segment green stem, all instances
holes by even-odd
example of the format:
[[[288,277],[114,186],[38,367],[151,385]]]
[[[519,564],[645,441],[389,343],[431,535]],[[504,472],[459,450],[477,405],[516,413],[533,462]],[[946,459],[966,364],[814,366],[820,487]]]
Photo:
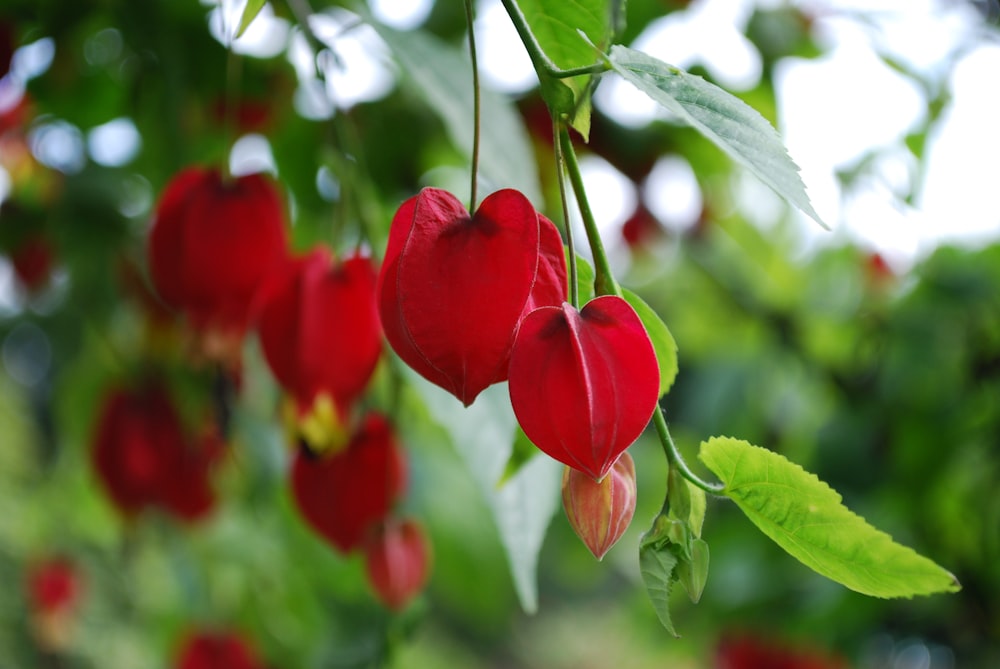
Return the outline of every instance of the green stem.
[[[477,183],[480,143],[480,137],[481,99],[474,25],[474,17],[472,0],[465,0],[465,10],[469,33],[469,46],[472,69],[474,120],[471,172],[470,203],[469,208],[470,214],[475,213],[477,198]]]
[[[583,221],[595,267],[595,291],[597,295],[615,295],[622,298],[622,290],[614,277],[601,239],[599,230],[588,201],[580,169],[568,130],[564,124],[560,124],[559,139],[566,166]]]
[[[653,414],[653,422],[655,426],[669,466],[676,467],[682,476],[694,485],[708,493],[717,495],[723,493],[724,485],[705,481],[692,472],[680,454],[669,432],[665,418],[661,409],[657,407]]]
[[[553,138],[557,177],[560,195],[562,214],[568,250],[569,280],[569,289],[570,303],[574,308],[579,309],[579,298],[577,260],[573,232],[569,214],[568,196],[565,181],[565,162],[559,139],[559,135],[562,124],[559,120],[553,118]]]
[[[532,32],[527,21],[515,0],[501,0],[504,6],[539,75],[543,73],[549,77],[559,79],[592,74],[597,74],[610,70],[610,65],[603,61],[591,65],[565,69],[560,68],[546,55]]]

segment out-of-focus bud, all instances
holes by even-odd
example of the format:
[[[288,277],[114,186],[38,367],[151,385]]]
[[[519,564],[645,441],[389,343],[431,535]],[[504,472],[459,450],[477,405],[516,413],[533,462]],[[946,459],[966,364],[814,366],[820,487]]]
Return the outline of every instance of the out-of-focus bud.
[[[395,520],[390,519],[376,534],[371,535],[364,548],[366,570],[369,581],[379,600],[391,610],[401,610],[422,590],[429,574],[430,560],[429,544],[419,523],[413,519]]]

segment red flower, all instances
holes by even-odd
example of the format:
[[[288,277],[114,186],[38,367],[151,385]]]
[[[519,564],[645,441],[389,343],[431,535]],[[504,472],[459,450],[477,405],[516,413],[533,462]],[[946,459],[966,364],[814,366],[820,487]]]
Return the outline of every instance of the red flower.
[[[394,217],[378,287],[379,307],[386,338],[403,361],[432,382],[449,391],[467,406],[489,385],[505,380],[513,337],[520,319],[535,306],[559,304],[566,296],[566,272],[561,239],[551,222],[539,215],[529,201],[515,189],[499,190],[486,198],[472,217],[454,196],[442,190],[427,187],[401,206]]]
[[[210,632],[202,631],[190,635],[184,642],[179,652],[175,665],[176,669],[264,669],[264,664],[258,657],[249,642],[234,632]]]
[[[562,500],[567,519],[577,535],[599,561],[621,537],[629,526],[634,514],[636,502],[636,486],[634,461],[626,450],[615,462],[608,475],[598,482],[588,475],[569,467],[565,468],[562,484]]]
[[[188,168],[178,173],[167,186],[159,203],[149,238],[148,249],[152,280],[159,294],[168,304],[184,313],[195,330],[205,336],[206,347],[212,349],[212,343],[222,341],[222,347],[237,347],[251,319],[250,308],[257,289],[268,274],[283,264],[287,257],[287,244],[280,197],[271,182],[264,175],[256,174],[226,180],[215,170]],[[231,351],[207,350],[214,357],[223,357]]]
[[[380,601],[391,610],[401,610],[421,591],[427,580],[430,564],[429,544],[419,523],[411,519],[401,520],[390,520],[375,533],[370,536],[364,547],[366,572],[370,583]]]
[[[638,316],[626,301],[616,296],[603,296],[592,300],[580,311],[565,303],[560,307],[543,307],[532,312],[522,321],[511,353],[509,388],[512,405],[519,424],[532,442],[551,457],[598,480],[604,477],[619,457],[641,433],[648,422],[656,405],[659,388],[658,366],[651,342]]]
[[[847,669],[847,665],[842,660],[807,650],[793,648],[778,642],[770,642],[749,636],[729,637],[720,642],[716,657],[715,669]]]
[[[355,255],[340,263],[335,263],[326,249],[318,249],[294,263],[263,292],[258,327],[263,351],[270,368],[281,385],[294,396],[300,411],[309,411],[320,392],[330,394],[340,412],[345,413],[367,386],[381,353],[381,331],[375,301],[376,274],[370,258]]]
[[[32,609],[37,612],[46,613],[66,612],[71,610],[78,600],[80,585],[75,567],[67,558],[57,557],[40,562],[31,568],[28,575],[28,592]]]
[[[214,507],[214,495],[209,482],[209,467],[221,452],[221,445],[217,436],[208,435],[198,440],[191,440],[185,432],[169,395],[163,387],[153,384],[137,390],[118,389],[108,395],[100,415],[92,449],[92,457],[95,470],[115,506],[126,515],[132,515],[149,506],[158,506],[185,520],[198,520]]]
[[[291,477],[292,492],[298,507],[307,523],[338,550],[345,553],[359,547],[369,530],[385,519],[405,485],[405,465],[390,424],[381,415],[368,416],[343,450],[331,454],[317,455],[304,448],[299,449],[292,468]]]
[[[38,234],[26,236],[12,252],[12,265],[19,280],[29,292],[35,292],[41,289],[47,282],[52,271],[54,256],[52,246],[45,236]]]

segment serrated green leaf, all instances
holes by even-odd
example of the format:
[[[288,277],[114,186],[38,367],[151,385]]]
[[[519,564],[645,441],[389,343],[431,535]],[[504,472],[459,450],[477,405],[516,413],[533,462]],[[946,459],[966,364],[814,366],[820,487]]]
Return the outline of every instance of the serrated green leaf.
[[[651,602],[661,623],[668,632],[674,636],[679,638],[671,619],[669,607],[669,600],[672,584],[675,579],[674,572],[677,562],[676,556],[666,547],[659,548],[654,544],[643,544],[640,548],[639,558],[641,575]]]
[[[667,326],[655,311],[640,297],[628,289],[623,289],[622,292],[625,300],[633,307],[643,324],[651,340],[659,367],[660,379],[659,393],[661,397],[668,392],[674,381],[678,372],[678,366],[677,345]]]
[[[702,444],[699,458],[725,484],[722,494],[733,500],[757,527],[790,554],[819,573],[860,593],[883,598],[906,597],[956,591],[961,588],[955,576],[909,548],[894,542],[889,535],[875,528],[843,505],[839,494],[815,476],[778,454],[740,440],[716,437]]]
[[[247,4],[243,12],[235,35],[235,39],[241,37],[266,4],[266,0],[248,0]]]
[[[511,457],[517,426],[505,384],[493,385],[481,393],[470,407],[463,409],[454,397],[416,374],[406,366],[407,379],[418,389],[431,416],[444,428],[492,511],[508,560],[515,588],[523,609],[532,614],[538,607],[537,578],[538,557],[549,523],[559,506],[562,468],[558,462],[546,457],[533,458],[501,482],[507,464]]]
[[[697,603],[700,599],[707,581],[709,566],[709,548],[707,543],[700,539],[693,539],[690,543],[690,556],[686,559],[679,559],[675,572],[680,582],[687,592],[692,602]]]
[[[654,100],[707,137],[735,160],[749,169],[779,195],[823,226],[827,227],[812,207],[795,163],[789,157],[780,137],[768,121],[755,110],[734,96],[701,78],[642,53],[620,45],[611,47],[609,62],[615,71]]]
[[[373,21],[372,25],[397,56],[397,61],[423,99],[440,117],[455,146],[471,158],[474,132],[474,113],[471,65],[465,53],[422,31],[398,32]],[[481,88],[481,121],[480,178],[488,181],[491,190],[507,187],[516,188],[538,206],[542,200],[535,156],[522,119],[508,99],[487,88]]]

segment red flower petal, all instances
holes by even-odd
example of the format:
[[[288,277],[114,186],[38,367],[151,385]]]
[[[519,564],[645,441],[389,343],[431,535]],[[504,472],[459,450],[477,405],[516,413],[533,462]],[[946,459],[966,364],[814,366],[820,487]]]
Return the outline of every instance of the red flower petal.
[[[511,354],[509,391],[514,412],[524,432],[535,445],[555,459],[598,479],[602,479],[621,454],[640,434],[649,420],[658,398],[658,368],[652,345],[641,322],[631,306],[618,296],[603,296],[592,300],[578,313],[569,303],[558,307],[544,307],[531,312],[522,322]]]

